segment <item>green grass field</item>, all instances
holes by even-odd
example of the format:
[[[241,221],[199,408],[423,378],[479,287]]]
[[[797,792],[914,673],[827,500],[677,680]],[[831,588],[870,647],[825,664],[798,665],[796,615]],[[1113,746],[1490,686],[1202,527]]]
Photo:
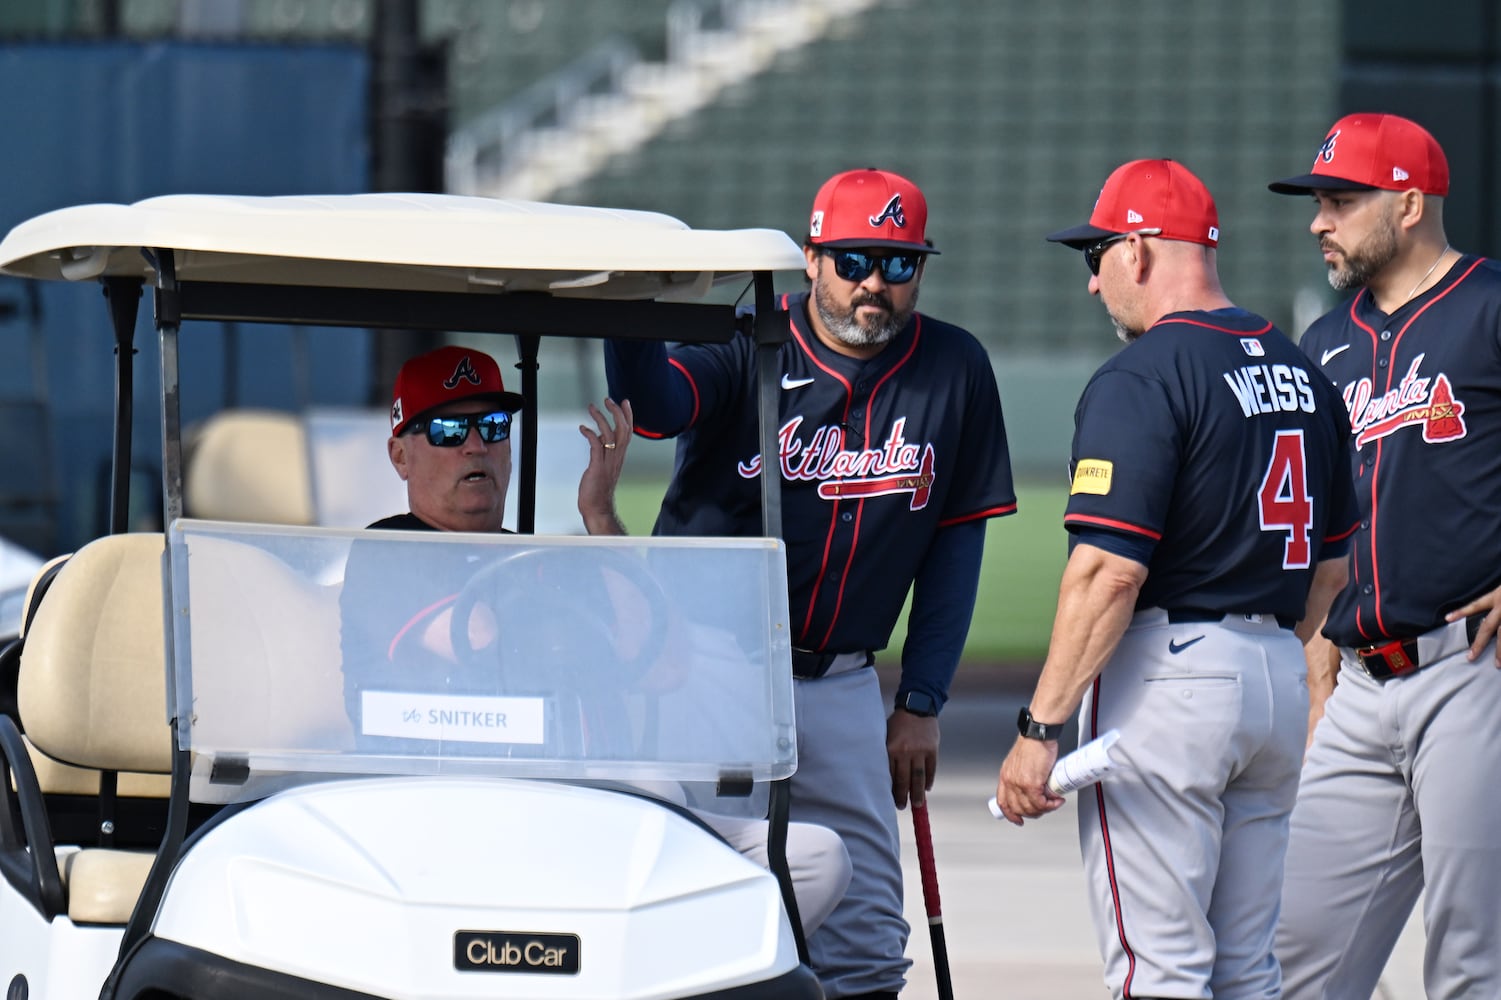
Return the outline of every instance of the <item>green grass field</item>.
[[[977,605],[966,648],[966,661],[973,663],[1040,661],[1046,651],[1059,582],[1066,555],[1066,536],[1061,519],[1067,497],[1064,486],[1018,485],[1018,513],[989,523]],[[633,534],[649,533],[666,484],[655,482],[622,482],[616,496],[621,518]],[[905,636],[905,614],[880,662],[895,663]]]

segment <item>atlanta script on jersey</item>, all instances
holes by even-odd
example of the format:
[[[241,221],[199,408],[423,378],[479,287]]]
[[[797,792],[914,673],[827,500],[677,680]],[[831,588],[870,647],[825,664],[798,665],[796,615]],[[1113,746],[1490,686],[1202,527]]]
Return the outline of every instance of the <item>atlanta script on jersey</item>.
[[[1352,582],[1334,603],[1325,632],[1339,645],[1357,646],[1420,634],[1444,624],[1442,615],[1497,585],[1501,574],[1501,520],[1501,269],[1492,261],[1466,255],[1434,287],[1388,315],[1380,311],[1366,289],[1316,322],[1303,337],[1301,346],[1345,400],[1354,444],[1353,467],[1362,520],[1354,541]]]

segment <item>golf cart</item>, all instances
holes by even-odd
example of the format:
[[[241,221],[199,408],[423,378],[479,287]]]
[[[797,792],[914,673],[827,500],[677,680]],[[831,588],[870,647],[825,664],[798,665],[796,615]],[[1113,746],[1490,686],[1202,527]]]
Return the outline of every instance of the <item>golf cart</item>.
[[[738,332],[735,308],[702,300],[721,281],[754,288],[760,357],[775,357],[772,271],[803,267],[797,244],[775,230],[694,231],[666,215],[434,195],[255,198],[183,196],[57,210],[19,225],[0,244],[0,271],[26,278],[102,282],[113,323],[118,372],[111,533],[44,567],[28,595],[0,737],[7,778],[0,816],[0,975],[10,998],[455,997],[626,998],[822,996],[807,961],[785,861],[786,779],[796,767],[785,569],[777,494],[763,483],[763,539],[580,538],[534,536],[538,343],[544,335],[726,341]],[[513,334],[521,361],[520,520],[518,535],[369,531],[184,519],[178,344],[198,320]],[[344,652],[351,633],[392,624],[358,594],[399,591],[417,579],[439,579],[455,593],[452,670],[372,680]],[[127,532],[133,336],[141,289],[149,282],[160,341],[163,532]],[[733,851],[687,804],[732,805],[768,801],[770,872]],[[762,364],[762,449],[775,454],[775,369]],[[751,597],[730,607],[711,596],[728,575]]]

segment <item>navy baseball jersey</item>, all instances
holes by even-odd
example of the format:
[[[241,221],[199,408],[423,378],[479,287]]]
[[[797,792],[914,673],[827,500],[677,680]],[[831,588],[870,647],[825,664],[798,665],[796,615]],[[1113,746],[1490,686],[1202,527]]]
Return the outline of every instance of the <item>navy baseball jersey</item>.
[[[1352,582],[1333,603],[1325,632],[1337,645],[1356,646],[1417,635],[1443,625],[1444,614],[1501,584],[1501,440],[1501,266],[1479,257],[1465,256],[1432,288],[1386,316],[1366,289],[1316,322],[1301,339],[1301,347],[1344,398],[1353,440],[1353,468],[1362,521],[1353,540]]]
[[[807,320],[806,294],[784,297],[792,338],[780,348],[780,468],[794,645],[813,650],[846,651],[884,649],[934,533],[945,526],[1013,513],[1017,509],[999,395],[986,351],[968,332],[918,313],[879,355],[864,361],[833,352],[818,341]],[[661,346],[636,342],[610,342],[606,348],[612,395],[632,400],[638,433],[648,437],[678,436],[675,471],[654,530],[659,534],[753,536],[762,533],[754,339],[742,333],[725,345],[677,345],[668,352],[671,368],[640,370],[637,362]],[[668,379],[685,378],[693,401],[685,422],[677,425],[660,404],[676,387],[648,381],[659,374]]]
[[[1108,532],[1130,540],[1133,553],[1151,553],[1137,607],[1274,614],[1292,622],[1302,618],[1313,567],[1345,546],[1357,519],[1347,461],[1348,438],[1339,398],[1297,347],[1268,321],[1241,309],[1170,314],[1098,369],[1083,393],[1076,415],[1070,495],[1064,521],[1072,532]]]

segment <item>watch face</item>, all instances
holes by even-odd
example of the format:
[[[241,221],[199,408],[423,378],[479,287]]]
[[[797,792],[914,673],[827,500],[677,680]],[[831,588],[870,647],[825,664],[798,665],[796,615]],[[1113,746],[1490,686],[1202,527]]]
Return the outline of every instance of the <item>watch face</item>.
[[[934,698],[926,693],[918,692],[909,692],[902,700],[901,707],[906,711],[911,714],[923,717],[929,717],[937,714],[937,706]]]
[[[1064,724],[1046,724],[1038,722],[1031,716],[1029,708],[1024,705],[1018,713],[1018,730],[1023,737],[1041,740],[1056,740],[1061,736]]]

